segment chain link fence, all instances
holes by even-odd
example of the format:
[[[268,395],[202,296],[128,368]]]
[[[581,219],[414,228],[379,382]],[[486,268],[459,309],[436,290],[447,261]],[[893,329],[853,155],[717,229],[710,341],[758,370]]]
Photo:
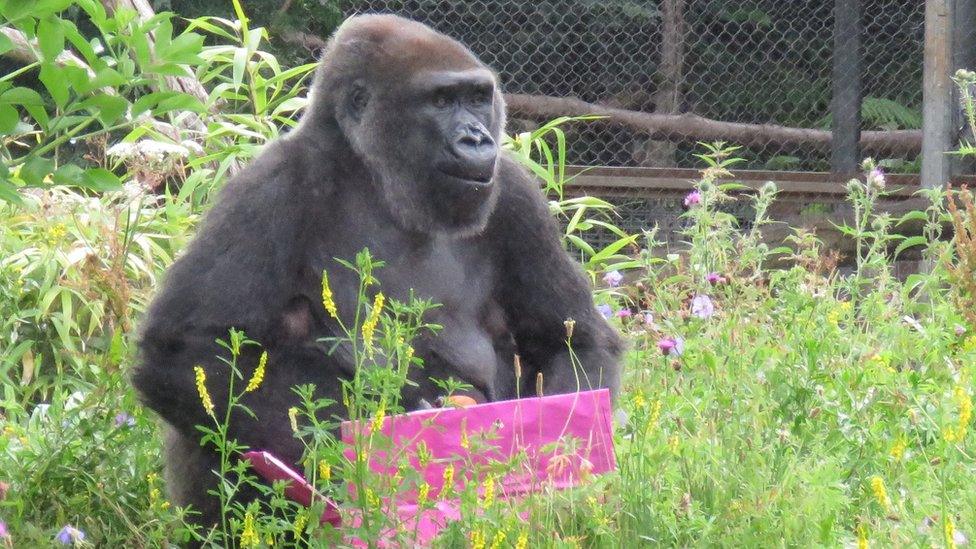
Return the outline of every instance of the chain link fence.
[[[388,12],[422,21],[468,45],[478,56],[499,72],[506,92],[521,95],[511,114],[511,131],[526,130],[553,117],[551,109],[544,108],[551,98],[572,98],[590,105],[656,115],[691,113],[710,121],[829,130],[834,48],[834,1],[821,0],[537,0],[364,0],[345,3],[346,13]],[[924,3],[918,0],[863,0],[861,23],[862,130],[909,130],[921,128]],[[645,131],[610,120],[574,124],[569,137],[571,163],[593,166],[699,167],[694,154],[701,151],[695,135]],[[830,149],[772,138],[743,148],[740,152],[751,169],[806,171],[829,171]],[[918,172],[917,153],[903,153],[885,159],[890,171]]]

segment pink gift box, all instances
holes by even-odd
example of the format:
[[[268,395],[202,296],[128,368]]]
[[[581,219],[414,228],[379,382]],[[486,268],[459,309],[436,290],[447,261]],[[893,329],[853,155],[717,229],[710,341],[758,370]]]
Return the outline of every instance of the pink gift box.
[[[417,543],[426,544],[451,520],[457,520],[460,515],[453,491],[442,498],[445,467],[455,464],[454,489],[462,489],[466,482],[483,482],[483,478],[473,479],[471,472],[493,462],[514,463],[514,467],[495,481],[498,497],[509,498],[547,487],[564,488],[574,486],[586,477],[616,470],[612,433],[610,396],[607,389],[488,403],[462,408],[422,410],[385,418],[378,433],[389,439],[389,444],[374,444],[367,457],[370,469],[379,474],[393,475],[401,464],[408,464],[430,487],[428,508],[418,513],[416,486],[412,486],[396,495],[396,512],[406,530],[417,532]],[[365,428],[366,422],[344,422],[341,427],[342,440],[346,445],[345,455],[351,460],[355,459],[354,436],[356,428]],[[268,477],[259,467],[254,468],[266,478],[292,480],[304,499],[288,496],[304,504],[311,499],[311,487],[296,473]],[[423,446],[430,459],[422,466],[417,452]],[[255,464],[255,457],[266,453],[252,452],[244,456]],[[359,523],[354,514],[349,517],[353,526]]]

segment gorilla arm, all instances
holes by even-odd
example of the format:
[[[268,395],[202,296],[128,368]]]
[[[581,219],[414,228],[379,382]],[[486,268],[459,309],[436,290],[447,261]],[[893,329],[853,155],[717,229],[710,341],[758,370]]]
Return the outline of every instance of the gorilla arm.
[[[497,183],[501,185],[499,201],[486,233],[495,250],[499,276],[496,294],[506,312],[506,318],[524,365],[532,377],[522,378],[529,393],[534,392],[536,371],[543,373],[546,394],[570,392],[608,386],[615,397],[619,387],[621,343],[619,337],[594,307],[590,287],[581,268],[564,250],[558,237],[558,227],[536,182],[507,155],[502,154]],[[564,323],[568,318],[575,321],[571,342],[579,367],[575,366],[567,347],[567,329]]]
[[[230,352],[216,343],[217,339],[228,341],[230,328],[242,329],[248,338],[259,341],[270,354],[261,386],[241,399],[254,415],[235,410],[229,429],[229,437],[251,447],[273,449],[284,459],[297,459],[301,451],[288,426],[287,409],[299,402],[292,386],[314,382],[320,390],[336,386],[336,369],[330,368],[331,360],[314,346],[282,333],[296,330],[293,319],[310,317],[291,313],[290,307],[311,305],[306,299],[293,297],[302,294],[296,283],[301,247],[301,191],[289,184],[297,175],[281,161],[298,155],[270,151],[230,182],[186,254],[168,271],[163,289],[149,309],[140,341],[141,358],[132,380],[146,404],[182,434],[195,440],[201,436],[194,426],[214,424],[202,405],[195,381],[194,366],[201,366],[206,374],[206,387],[214,404],[216,418],[224,420],[230,384]],[[234,393],[242,393],[256,366],[262,349],[253,345],[245,345],[236,363],[244,378],[234,380]]]

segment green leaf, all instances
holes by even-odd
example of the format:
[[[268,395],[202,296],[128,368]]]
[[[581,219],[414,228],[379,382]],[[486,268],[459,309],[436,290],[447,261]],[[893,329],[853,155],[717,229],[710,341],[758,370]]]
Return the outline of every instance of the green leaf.
[[[907,213],[901,217],[896,221],[896,224],[902,224],[908,221],[926,221],[928,218],[926,212],[917,210],[914,210]]]
[[[49,120],[43,98],[35,90],[24,87],[17,87],[9,90],[0,95],[0,103],[6,103],[23,106],[42,127],[46,127]]]
[[[0,34],[0,55],[2,55],[13,49],[13,44],[11,40],[4,34]]]
[[[12,133],[16,127],[19,120],[18,110],[9,104],[0,104],[0,134],[4,135],[8,135]]]
[[[115,174],[103,168],[93,168],[86,171],[84,177],[84,187],[101,192],[115,190],[121,188],[121,181]]]
[[[109,67],[105,66],[96,71],[94,77],[88,75],[84,82],[80,82],[75,85],[76,90],[80,93],[88,93],[94,90],[105,88],[117,88],[125,83],[125,78],[117,71]]]
[[[0,179],[0,200],[20,205],[23,204],[23,200],[19,194],[16,186],[8,180],[4,179]]]
[[[918,235],[907,238],[901,242],[894,252],[894,256],[898,256],[901,252],[908,248],[915,246],[924,245],[928,244],[928,240],[923,236]]]
[[[31,13],[35,6],[34,0],[8,0],[0,5],[0,12],[8,22],[13,22]]]
[[[63,107],[67,103],[69,96],[69,85],[63,70],[51,63],[42,63],[39,74],[39,78],[55,102],[59,107]]]
[[[242,85],[244,72],[248,58],[248,51],[244,48],[237,48],[235,52],[232,68],[232,81],[235,87],[236,88]]]
[[[54,162],[50,159],[39,157],[34,157],[27,160],[20,170],[20,177],[27,185],[37,187],[44,185],[44,178],[54,170]]]
[[[82,56],[85,62],[91,65],[97,62],[98,58],[92,46],[78,30],[75,24],[69,20],[62,20],[62,28],[65,34],[66,39],[71,42],[71,44]]]
[[[184,93],[175,93],[174,95],[160,101],[154,111],[155,114],[177,110],[182,111],[189,111],[197,113],[202,113],[206,112],[206,107],[201,101],[194,96]]]
[[[64,43],[65,37],[61,22],[57,17],[52,15],[41,20],[40,21],[37,28],[37,37],[43,59],[47,61],[54,61],[64,50]]]
[[[113,125],[125,112],[129,104],[124,98],[118,96],[101,93],[89,98],[80,105],[84,108],[94,110],[97,114],[100,122],[107,127]]]
[[[52,177],[56,185],[75,186],[84,186],[84,170],[80,167],[74,164],[65,164],[56,170]]]

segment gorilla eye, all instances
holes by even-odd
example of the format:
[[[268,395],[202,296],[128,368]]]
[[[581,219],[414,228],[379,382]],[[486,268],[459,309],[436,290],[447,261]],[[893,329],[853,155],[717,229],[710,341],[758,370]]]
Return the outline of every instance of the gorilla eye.
[[[490,103],[492,99],[492,94],[491,90],[485,89],[481,89],[474,93],[471,99],[472,103],[479,106],[482,106]]]
[[[437,108],[445,108],[449,106],[452,102],[449,94],[443,91],[435,93],[432,101],[433,105]]]

